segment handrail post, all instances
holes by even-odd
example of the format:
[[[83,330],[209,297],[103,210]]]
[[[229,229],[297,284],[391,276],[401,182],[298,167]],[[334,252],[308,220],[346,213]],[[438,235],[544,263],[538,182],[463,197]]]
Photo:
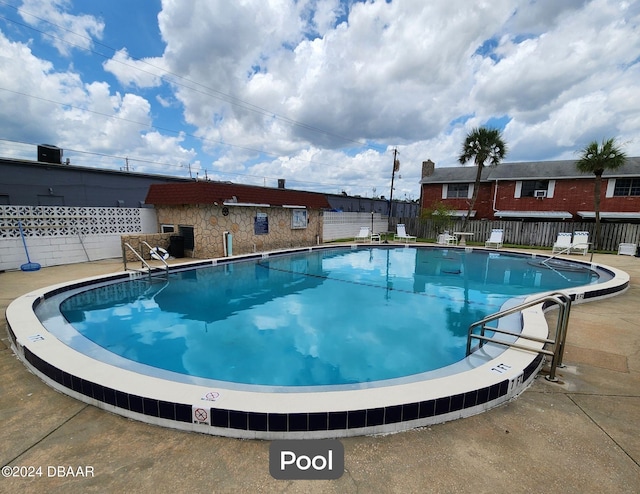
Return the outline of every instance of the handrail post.
[[[471,352],[471,346],[472,334],[475,323],[471,325],[470,324],[468,331],[467,339],[466,352],[465,356],[469,356]]]
[[[563,312],[562,329],[562,334],[559,338],[558,346],[560,347],[560,350],[558,358],[558,366],[563,368],[563,360],[564,350],[568,328],[569,318],[572,304],[572,300],[570,296],[564,295],[565,299],[565,307]]]
[[[545,378],[552,382],[557,382],[558,380],[555,375],[557,367],[562,367],[562,363],[569,318],[571,303],[571,297],[562,292],[556,292],[549,295],[549,300],[553,300],[559,307],[559,312],[556,327],[555,345],[553,358],[551,365],[549,375]]]
[[[562,362],[571,306],[571,297],[561,291],[547,294],[502,311],[495,313],[471,324],[468,331],[466,353],[468,357],[471,353],[471,341],[474,337],[479,340],[479,349],[488,340],[496,343],[552,356],[550,371],[547,380],[557,383],[556,372],[557,366],[562,366]],[[527,308],[544,303],[551,302],[559,307],[559,311],[554,339],[540,339],[520,334],[519,338],[546,343],[554,344],[554,351],[523,347],[517,344],[485,337],[486,324],[511,314],[520,313]],[[518,335],[504,330],[500,331],[499,326],[495,328],[489,328],[499,333]],[[473,328],[480,325],[480,335],[473,335]]]
[[[124,245],[128,247],[141,262],[141,267],[146,266],[147,268],[149,279],[151,279],[151,267],[143,258],[130,244],[125,242]]]
[[[125,247],[126,243],[124,243],[121,245],[122,251],[123,263],[124,267],[124,271],[127,271],[127,255]]]
[[[160,256],[158,256],[158,259],[164,264],[167,276],[168,278],[169,270],[169,266],[167,262]],[[150,251],[153,249],[146,241],[142,240],[141,243],[145,244],[149,249]]]
[[[548,381],[554,382],[559,381],[555,375],[558,364],[558,360],[561,350],[562,350],[559,341],[562,336],[563,328],[563,321],[565,309],[563,304],[559,304],[559,312],[557,321],[556,325],[555,346],[549,373],[546,377]]]

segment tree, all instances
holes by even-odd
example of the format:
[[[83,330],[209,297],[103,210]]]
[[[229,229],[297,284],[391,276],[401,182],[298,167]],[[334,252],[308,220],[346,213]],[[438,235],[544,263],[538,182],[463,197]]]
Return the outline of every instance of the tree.
[[[453,218],[454,210],[442,202],[436,202],[429,208],[424,209],[421,213],[420,219],[423,221],[432,221],[433,227],[436,233],[436,236],[449,228],[453,222]]]
[[[600,221],[600,209],[602,176],[605,170],[614,170],[624,165],[627,156],[617,144],[615,138],[611,138],[607,140],[603,140],[601,144],[596,141],[592,141],[585,147],[579,151],[580,157],[576,164],[577,169],[581,172],[586,173],[592,173],[595,175],[594,191],[595,235],[594,244],[595,249],[599,249],[601,244]]]
[[[463,231],[469,219],[477,198],[480,186],[482,171],[488,160],[490,166],[496,166],[505,158],[507,151],[507,147],[503,140],[501,132],[497,129],[482,127],[471,129],[464,142],[459,160],[460,164],[465,164],[473,158],[477,167],[477,171],[472,198],[469,204],[468,210],[463,222]]]

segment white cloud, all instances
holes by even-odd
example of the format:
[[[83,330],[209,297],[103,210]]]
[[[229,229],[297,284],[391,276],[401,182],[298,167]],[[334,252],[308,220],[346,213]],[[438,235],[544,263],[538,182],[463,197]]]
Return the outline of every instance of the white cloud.
[[[363,194],[389,194],[393,147],[400,148],[401,172],[396,178],[395,197],[418,197],[421,162],[430,158],[439,166],[455,165],[466,131],[497,117],[510,120],[503,132],[511,150],[506,160],[568,159],[589,140],[617,136],[631,155],[640,155],[640,88],[640,3],[611,0],[498,0],[473,5],[463,0],[348,1],[328,0],[191,0],[163,0],[157,27],[166,46],[161,57],[147,58],[124,47],[102,65],[104,78],[82,71],[82,57],[73,58],[70,69],[35,56],[27,44],[12,41],[0,33],[0,86],[15,92],[0,91],[0,129],[7,135],[119,155],[152,156],[154,160],[183,164],[216,179],[274,185],[276,178],[286,178],[288,186]],[[83,35],[86,48],[108,28],[95,16],[68,15],[68,1],[29,0],[23,7]],[[16,91],[40,97],[16,97]],[[159,128],[182,131],[173,135]]]
[[[136,94],[113,92],[106,82],[83,83],[80,74],[71,71],[57,72],[51,63],[38,59],[26,45],[10,41],[0,32],[0,130],[0,134],[6,139],[39,143],[48,143],[76,151],[124,156],[141,157],[150,162],[166,163],[169,155],[172,159],[181,158],[187,161],[194,160],[195,152],[181,147],[184,136],[162,136],[151,128],[153,121],[148,100]],[[113,166],[113,159],[101,159],[92,154],[75,153],[71,151],[64,154],[78,164],[84,164]],[[31,148],[32,155],[20,155],[28,159],[35,159],[35,151]],[[141,165],[139,171],[143,171],[146,165]]]
[[[345,14],[344,7],[339,0],[314,1],[312,7],[312,23],[316,32],[322,35],[332,28],[333,28],[339,17]]]
[[[162,58],[155,58],[133,59],[129,56],[127,49],[125,48],[117,51],[112,58],[108,60],[103,64],[105,71],[112,73],[123,86],[135,86],[139,88],[145,88],[156,87],[162,84],[163,76],[166,76],[166,70],[162,68],[163,62]]]
[[[40,29],[49,36],[43,34],[43,40],[53,45],[61,54],[69,55],[74,47],[82,49],[88,49],[92,47],[94,38],[101,39],[103,34],[104,26],[103,22],[90,15],[73,15],[64,11],[71,5],[70,0],[23,0],[20,13],[25,22]]]

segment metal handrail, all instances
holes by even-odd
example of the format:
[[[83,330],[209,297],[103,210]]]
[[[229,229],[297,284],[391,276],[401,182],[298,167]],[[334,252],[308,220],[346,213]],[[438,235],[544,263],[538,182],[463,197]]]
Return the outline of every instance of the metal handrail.
[[[129,243],[125,242],[124,243],[123,245],[130,249],[133,253],[141,262],[144,266],[146,266],[149,277],[151,277],[151,267],[143,258]],[[123,252],[124,269],[127,270],[126,259],[126,254],[124,253]]]
[[[154,257],[154,259],[160,260],[164,265],[168,275],[169,270],[169,266],[165,259],[159,256],[158,257]],[[140,242],[142,243],[148,247],[150,251],[154,249],[145,241],[143,240]]]
[[[585,245],[589,248],[592,244],[591,242],[583,242],[576,244],[572,244],[568,247],[554,254],[543,261],[540,263],[546,265],[547,262],[555,258],[559,255],[567,253],[570,253],[571,249],[572,249],[577,245]],[[593,260],[593,249],[591,249],[587,251],[591,252],[590,253],[590,262],[594,261]]]
[[[481,320],[471,324],[468,331],[466,354],[468,357],[471,353],[471,339],[480,339],[479,348],[483,346],[485,342],[491,342],[523,350],[535,352],[553,357],[549,374],[546,378],[550,381],[557,382],[556,374],[556,368],[562,364],[565,343],[571,305],[571,297],[563,292],[554,292],[523,303],[488,316]],[[547,302],[552,302],[558,305],[560,310],[556,327],[555,339],[540,338],[493,327],[487,327],[488,323],[509,315],[521,312],[525,309]],[[554,352],[543,348],[535,348],[513,342],[509,342],[494,338],[485,336],[486,329],[495,333],[505,334],[533,342],[555,345]],[[480,334],[473,333],[473,329],[480,326]]]
[[[141,262],[144,267],[146,267],[146,271],[142,269],[133,271],[143,272],[142,273],[146,272],[151,280],[153,268],[150,264],[146,262],[142,256],[128,243],[125,241],[123,245],[130,249],[133,253]],[[124,267],[125,271],[128,270],[127,265],[126,258],[126,254],[123,253]],[[167,279],[169,275],[169,267],[167,263],[162,259],[163,263],[165,264]],[[146,244],[143,240],[142,242]]]

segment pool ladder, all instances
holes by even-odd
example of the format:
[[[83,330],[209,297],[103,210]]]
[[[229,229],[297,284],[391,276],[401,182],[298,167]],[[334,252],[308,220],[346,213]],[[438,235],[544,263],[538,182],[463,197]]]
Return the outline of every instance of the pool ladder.
[[[164,269],[153,267],[128,243],[125,242],[123,246],[123,258],[125,271],[131,271],[135,273],[146,274],[148,275],[148,280],[152,282],[152,275],[154,272],[164,274],[166,280],[168,280],[169,274],[169,266],[165,260],[161,257],[157,258],[164,264]],[[141,262],[141,268],[139,269],[127,268],[127,256],[124,247],[128,248]],[[148,247],[151,251],[151,246],[146,241],[141,241]]]
[[[550,261],[562,254],[570,254],[572,249],[574,249],[576,245],[586,245],[590,253],[590,263],[594,262],[593,261],[593,257],[594,251],[592,247],[590,242],[583,243],[573,244],[567,247],[556,253],[547,258],[540,263],[547,265],[548,261]]]
[[[471,344],[473,339],[479,340],[479,350],[487,342],[489,342],[546,355],[552,357],[550,372],[545,378],[552,382],[557,382],[556,371],[557,367],[562,367],[562,362],[572,299],[569,295],[562,292],[555,292],[523,303],[508,309],[490,315],[470,325],[468,332],[466,353],[467,357],[472,353]],[[540,338],[489,326],[488,323],[498,320],[506,316],[518,313],[525,309],[543,303],[543,310],[554,305],[558,305],[559,311],[554,339]],[[554,351],[543,348],[536,348],[519,343],[506,341],[492,337],[486,336],[485,331],[493,332],[516,337],[518,342],[522,340],[554,345]],[[476,327],[481,328],[479,333],[473,332]]]

